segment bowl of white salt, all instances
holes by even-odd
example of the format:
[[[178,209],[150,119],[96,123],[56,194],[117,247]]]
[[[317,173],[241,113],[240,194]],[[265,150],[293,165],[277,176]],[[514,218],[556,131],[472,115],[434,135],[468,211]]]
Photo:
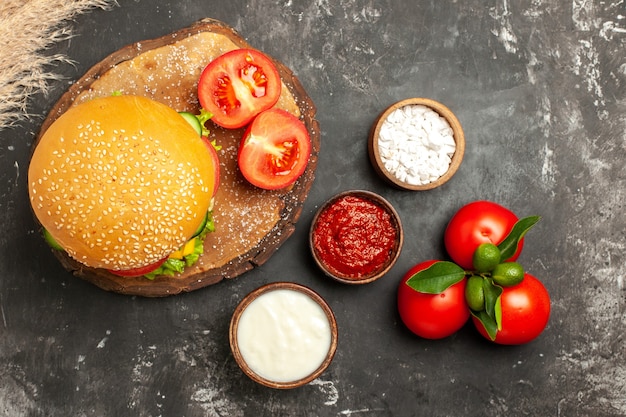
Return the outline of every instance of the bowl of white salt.
[[[409,190],[429,190],[440,186],[449,180],[457,171],[463,158],[465,147],[464,134],[460,123],[452,111],[442,104],[434,100],[426,98],[410,98],[395,103],[382,112],[375,122],[370,132],[368,147],[370,159],[377,173],[391,184],[399,188]]]

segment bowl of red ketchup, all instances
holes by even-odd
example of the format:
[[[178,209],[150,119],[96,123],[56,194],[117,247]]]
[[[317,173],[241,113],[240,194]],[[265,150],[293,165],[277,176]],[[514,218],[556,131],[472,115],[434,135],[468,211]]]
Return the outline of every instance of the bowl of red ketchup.
[[[337,281],[348,284],[364,284],[372,282],[384,276],[393,266],[400,255],[404,238],[400,217],[392,205],[380,195],[366,190],[350,190],[338,194],[329,199],[318,209],[312,221],[309,236],[309,243],[314,260],[325,274]]]

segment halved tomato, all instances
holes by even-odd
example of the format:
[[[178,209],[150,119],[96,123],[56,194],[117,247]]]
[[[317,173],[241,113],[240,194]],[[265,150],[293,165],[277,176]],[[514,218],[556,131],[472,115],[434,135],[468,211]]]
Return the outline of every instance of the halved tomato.
[[[261,188],[270,190],[284,188],[294,183],[306,169],[311,150],[311,143],[308,131],[303,122],[293,115],[285,110],[273,108],[260,113],[252,122],[245,132],[238,150],[238,166],[244,177],[252,184]]]
[[[220,56],[207,65],[200,77],[198,87],[198,98],[202,107],[213,114],[212,120],[217,124],[226,128],[237,128],[245,126],[259,113],[272,107],[279,99],[281,92],[281,81],[280,76],[273,62],[265,55],[258,51],[250,49],[236,49]]]
[[[152,264],[145,266],[132,269],[124,270],[109,270],[109,272],[115,275],[123,277],[136,277],[144,275],[154,271],[160,267],[167,259],[167,257]]]

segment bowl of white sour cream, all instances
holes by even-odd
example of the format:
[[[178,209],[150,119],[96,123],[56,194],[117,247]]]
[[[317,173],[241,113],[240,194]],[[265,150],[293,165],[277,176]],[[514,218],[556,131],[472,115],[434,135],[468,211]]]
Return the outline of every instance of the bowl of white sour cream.
[[[384,110],[376,120],[370,132],[368,150],[372,164],[379,175],[396,187],[409,190],[427,190],[435,188],[447,182],[457,171],[463,158],[465,147],[465,139],[461,124],[451,110],[444,105],[434,100],[426,98],[410,98],[396,103]]]
[[[251,292],[238,304],[231,319],[229,335],[231,350],[238,365],[247,376],[258,383],[271,388],[290,389],[305,385],[321,375],[331,363],[337,347],[338,332],[337,325],[333,312],[321,296],[306,286],[288,282],[277,282],[265,285]]]

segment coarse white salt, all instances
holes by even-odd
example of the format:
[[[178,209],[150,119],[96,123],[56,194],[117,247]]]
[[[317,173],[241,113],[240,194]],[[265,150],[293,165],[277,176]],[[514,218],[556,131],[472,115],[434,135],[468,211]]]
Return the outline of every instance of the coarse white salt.
[[[452,128],[446,120],[435,111],[424,105],[411,104],[399,108],[391,112],[382,123],[379,134],[378,147],[380,158],[386,170],[397,179],[410,185],[424,185],[435,181],[447,172],[456,149],[456,145]]]

